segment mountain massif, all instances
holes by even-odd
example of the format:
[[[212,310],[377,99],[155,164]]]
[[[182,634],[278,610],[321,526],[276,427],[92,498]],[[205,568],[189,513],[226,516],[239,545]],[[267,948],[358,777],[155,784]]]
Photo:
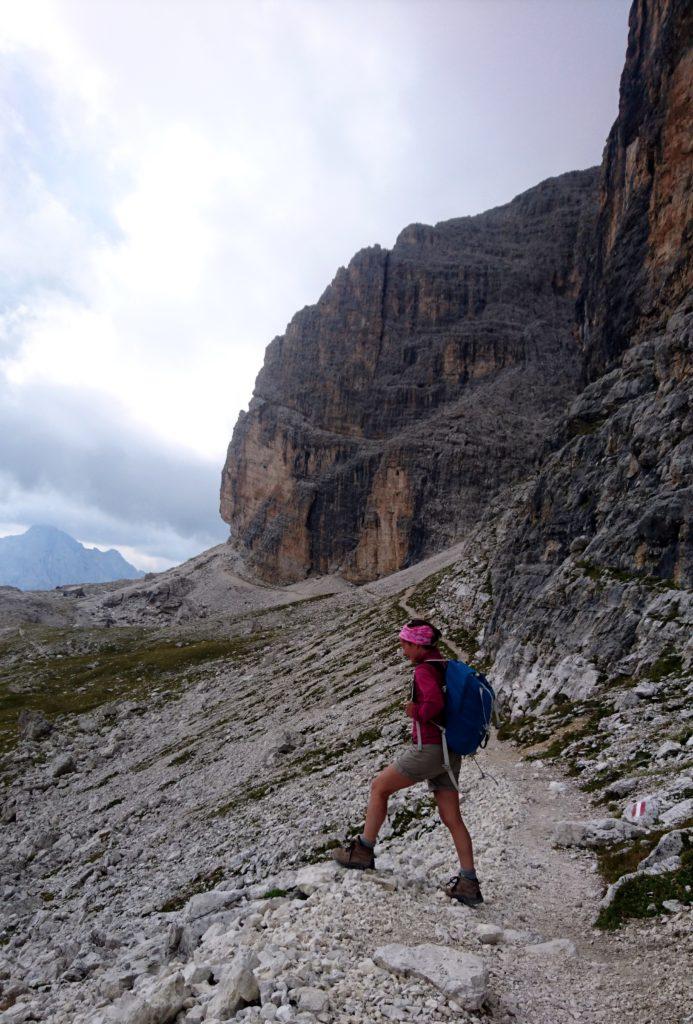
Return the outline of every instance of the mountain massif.
[[[69,584],[88,583],[102,583],[117,580],[141,578],[144,574],[125,560],[115,548],[104,552],[96,548],[87,548],[63,531],[51,526],[34,525],[23,534],[0,538],[0,586],[12,586],[24,590],[46,590]]]

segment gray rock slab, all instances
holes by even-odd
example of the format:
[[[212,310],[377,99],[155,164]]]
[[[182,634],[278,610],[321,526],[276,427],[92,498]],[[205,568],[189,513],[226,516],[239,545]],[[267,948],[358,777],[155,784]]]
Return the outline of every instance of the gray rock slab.
[[[571,821],[565,820],[557,822],[553,834],[552,841],[554,846],[565,846],[596,847],[628,838],[638,833],[638,827],[625,819],[605,818],[586,821]]]
[[[679,802],[660,815],[661,820],[668,825],[677,826],[693,818],[693,798],[689,798]]]
[[[531,944],[526,947],[526,951],[534,956],[541,957],[566,956],[573,957],[577,955],[576,947],[572,941],[564,938],[560,938],[541,943]]]
[[[208,892],[201,893],[192,897],[186,906],[184,913],[185,921],[190,922],[214,913],[220,912],[238,902],[242,894],[241,890],[233,890],[221,891],[216,890]]]
[[[479,1010],[487,996],[488,972],[482,960],[477,956],[444,946],[425,944],[409,947],[397,944],[391,944],[377,948],[372,958],[376,964],[394,973],[423,979],[436,987],[448,998],[456,1000],[465,1010]]]

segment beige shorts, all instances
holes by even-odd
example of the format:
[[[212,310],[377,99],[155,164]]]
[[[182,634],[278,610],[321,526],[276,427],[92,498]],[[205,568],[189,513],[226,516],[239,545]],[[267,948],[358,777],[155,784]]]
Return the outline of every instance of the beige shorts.
[[[429,790],[433,791],[443,789],[456,789],[443,764],[442,744],[423,744],[421,751],[413,744],[403,750],[395,759],[394,766],[399,772],[409,777],[416,782],[427,781]],[[449,755],[450,767],[456,781],[458,780],[461,761],[461,756],[451,751]]]

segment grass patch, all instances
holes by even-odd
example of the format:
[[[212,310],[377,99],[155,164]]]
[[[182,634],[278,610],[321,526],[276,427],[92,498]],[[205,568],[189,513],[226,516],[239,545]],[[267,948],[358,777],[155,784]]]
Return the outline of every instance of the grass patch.
[[[627,881],[617,892],[610,906],[601,909],[596,922],[597,927],[604,930],[617,930],[628,919],[642,919],[655,917],[664,911],[663,904],[665,900],[676,900],[685,905],[691,905],[693,886],[693,849],[689,848],[682,852],[681,867],[675,871],[657,875],[641,875]]]
[[[453,571],[451,567],[447,566],[424,579],[412,592],[407,603],[414,609],[428,610],[438,589],[446,577],[451,576]]]
[[[418,801],[413,805],[400,808],[395,815],[391,823],[394,837],[401,837],[411,830],[413,824],[429,817],[430,802],[424,799]],[[435,824],[431,823],[431,829]]]
[[[683,661],[682,657],[671,650],[666,650],[652,665],[644,668],[641,674],[643,677],[649,679],[654,682],[658,682],[667,676],[674,674],[681,675],[683,668]]]
[[[680,589],[672,578],[658,577],[642,573],[633,573],[616,567],[599,565],[586,561],[577,561],[577,565],[583,572],[586,577],[602,584],[613,582],[629,583],[634,582],[654,590],[676,590]]]
[[[23,641],[4,645],[0,670],[0,753],[13,748],[17,739],[17,717],[23,709],[40,710],[48,717],[83,714],[116,700],[131,699],[151,700],[154,695],[168,699],[175,698],[187,672],[221,659],[237,660],[245,658],[266,640],[267,634],[238,638],[194,640],[181,645],[172,639],[164,640],[131,628],[89,631],[82,639],[82,651],[65,655],[66,633],[54,630],[31,633]],[[166,679],[166,694],[157,693],[156,686]],[[27,651],[41,651],[27,657]]]
[[[292,890],[283,889],[279,888],[272,888],[265,893],[259,898],[264,899],[269,899],[281,897],[286,897],[292,895]]]
[[[168,763],[170,767],[179,766],[186,763],[191,760],[196,756],[196,752],[194,748],[192,748],[184,751],[175,757]]]

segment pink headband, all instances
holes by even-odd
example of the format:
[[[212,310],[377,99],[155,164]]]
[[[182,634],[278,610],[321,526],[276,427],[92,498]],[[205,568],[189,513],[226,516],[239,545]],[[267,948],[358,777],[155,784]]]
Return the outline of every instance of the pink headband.
[[[399,633],[399,639],[422,646],[431,646],[435,636],[433,629],[429,626],[419,626],[413,627],[405,625]]]

